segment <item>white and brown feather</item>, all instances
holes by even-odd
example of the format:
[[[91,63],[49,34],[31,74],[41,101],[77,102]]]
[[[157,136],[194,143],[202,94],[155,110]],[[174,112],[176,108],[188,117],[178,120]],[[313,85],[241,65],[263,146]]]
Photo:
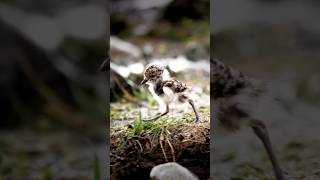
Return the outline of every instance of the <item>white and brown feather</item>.
[[[165,109],[165,110],[164,114],[168,113],[169,109],[169,105],[173,100],[177,98],[179,102],[188,102],[192,107],[196,117],[196,122],[200,121],[199,120],[199,117],[192,100],[188,98],[186,90],[190,88],[184,83],[180,81],[173,79],[165,79],[165,75],[164,74],[165,68],[159,65],[154,64],[147,67],[144,72],[144,78],[142,82],[142,83],[146,83],[149,84],[149,90],[154,97],[157,101],[159,105],[159,109]],[[165,107],[166,108],[161,108],[161,107]]]
[[[167,80],[163,81],[162,86],[163,87],[167,87],[171,89],[174,93],[181,93],[186,91],[187,89],[187,85],[184,83],[183,83],[180,81],[173,79],[175,80]]]
[[[250,126],[257,137],[262,141],[264,146],[267,151],[270,160],[273,166],[274,173],[277,180],[284,180],[284,177],[278,161],[273,151],[267,128],[263,120],[256,118],[253,113],[254,107],[250,106],[250,102],[254,101],[258,101],[259,98],[262,97],[262,91],[258,89],[254,83],[246,76],[240,72],[224,64],[223,62],[216,59],[211,59],[211,80],[210,84],[211,88],[211,96],[213,100],[213,108],[215,111],[213,114],[214,118],[219,122],[227,129],[233,131],[240,129],[242,125],[246,125]]]
[[[149,80],[149,81],[153,81],[156,80],[162,76],[164,69],[162,66],[158,65],[154,65],[156,64],[152,65],[149,65],[151,66],[147,67],[144,73],[145,78]]]

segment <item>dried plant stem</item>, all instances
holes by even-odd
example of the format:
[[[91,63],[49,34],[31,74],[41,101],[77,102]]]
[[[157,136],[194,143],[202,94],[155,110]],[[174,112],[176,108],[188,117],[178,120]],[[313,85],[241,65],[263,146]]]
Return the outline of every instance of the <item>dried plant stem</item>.
[[[166,137],[166,139],[170,147],[173,159],[173,163],[174,162],[176,161],[175,156],[175,152],[173,147],[169,139]]]
[[[168,161],[168,159],[162,144],[163,139],[164,141],[163,130],[160,135],[159,140],[160,146],[166,161],[167,163]]]

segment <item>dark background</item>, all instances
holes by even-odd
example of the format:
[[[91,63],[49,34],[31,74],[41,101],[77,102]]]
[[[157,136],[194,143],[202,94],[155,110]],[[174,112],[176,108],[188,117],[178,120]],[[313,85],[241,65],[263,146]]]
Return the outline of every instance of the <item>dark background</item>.
[[[9,1],[1,0],[0,5],[0,45],[1,49],[0,56],[0,148],[0,179],[106,179],[107,169],[106,161],[107,157],[106,146],[107,133],[106,129],[107,97],[107,84],[106,73],[99,72],[99,67],[106,56],[108,21],[107,1],[62,1],[58,0],[48,1],[35,0],[31,1]]]
[[[284,170],[291,179],[319,179],[318,173],[320,165],[319,153],[320,143],[318,133],[320,125],[319,117],[320,93],[320,76],[319,72],[320,58],[320,30],[318,20],[320,16],[318,1],[278,0],[215,0],[212,5],[211,32],[211,55],[220,59],[226,63],[243,72],[258,81],[263,83],[267,97],[257,107],[257,115],[267,123],[276,153]],[[220,128],[216,127],[214,137],[215,142],[213,155],[214,159],[211,165],[211,169],[215,178],[222,179],[238,178],[243,179],[272,179],[271,167],[265,152],[261,144],[252,133],[251,129],[245,128],[240,132],[233,134],[226,134],[220,133]]]

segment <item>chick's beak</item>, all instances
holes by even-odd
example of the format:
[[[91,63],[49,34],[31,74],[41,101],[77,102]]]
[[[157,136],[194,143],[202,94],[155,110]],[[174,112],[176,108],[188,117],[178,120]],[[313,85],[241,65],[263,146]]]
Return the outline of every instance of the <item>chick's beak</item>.
[[[141,81],[140,86],[145,84],[148,80],[145,78]]]

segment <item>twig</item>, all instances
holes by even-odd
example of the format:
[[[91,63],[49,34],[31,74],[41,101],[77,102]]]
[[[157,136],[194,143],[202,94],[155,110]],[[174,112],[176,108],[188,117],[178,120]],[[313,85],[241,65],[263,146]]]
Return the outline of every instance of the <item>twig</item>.
[[[182,143],[189,142],[193,142],[202,143],[204,142],[193,140],[192,140],[188,139],[190,140],[184,140],[180,142]]]
[[[164,141],[163,132],[161,132],[159,139],[160,146],[164,155],[166,162],[168,162],[168,159],[166,155],[165,151],[162,144],[163,139]]]
[[[175,152],[173,147],[169,139],[168,138],[167,136],[166,139],[171,149],[171,151],[173,158],[173,162],[177,161],[176,160],[175,157]]]
[[[141,144],[137,139],[136,141],[140,147],[141,151],[142,153],[143,151],[143,149]]]
[[[112,153],[110,153],[110,156],[113,156],[118,159],[123,160],[124,158]]]
[[[166,129],[167,132],[170,136],[171,134],[171,132],[170,131]]]

